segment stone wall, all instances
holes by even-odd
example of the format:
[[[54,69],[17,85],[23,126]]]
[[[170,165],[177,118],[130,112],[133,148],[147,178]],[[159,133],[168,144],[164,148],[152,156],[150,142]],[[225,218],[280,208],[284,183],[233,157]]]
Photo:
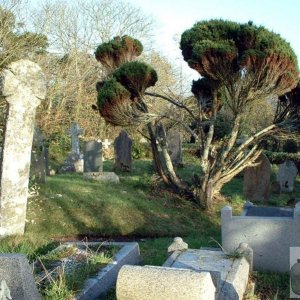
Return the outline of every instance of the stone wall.
[[[254,251],[253,266],[254,270],[278,272],[289,272],[289,267],[290,247],[300,247],[300,203],[299,201],[292,212],[291,216],[263,216],[246,216],[245,213],[241,216],[232,216],[232,209],[230,206],[226,206],[221,210],[222,230],[222,245],[225,251],[232,252],[236,250],[241,242],[246,242]]]

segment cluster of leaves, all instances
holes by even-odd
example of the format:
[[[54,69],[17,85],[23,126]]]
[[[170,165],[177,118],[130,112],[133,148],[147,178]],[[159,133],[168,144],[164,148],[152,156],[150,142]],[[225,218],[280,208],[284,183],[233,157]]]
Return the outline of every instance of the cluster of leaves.
[[[289,160],[293,161],[296,165],[299,171],[300,171],[300,154],[298,153],[279,152],[266,151],[263,153],[265,153],[272,165],[273,164],[279,164],[283,163],[288,160]]]
[[[141,54],[142,46],[140,42],[127,36],[116,37],[111,41],[103,44],[98,47],[95,54],[98,61],[102,63],[104,67],[108,67],[110,78],[106,81],[98,83],[97,90],[98,90],[97,105],[100,113],[105,120],[113,125],[125,126],[130,125],[134,118],[138,118],[139,111],[145,113],[142,103],[142,98],[145,91],[149,86],[154,86],[157,80],[157,73],[151,66],[139,61],[131,61],[137,56]]]
[[[281,95],[289,91],[291,87],[295,86],[299,79],[299,71],[297,65],[297,59],[295,54],[288,43],[279,35],[272,32],[261,26],[256,26],[251,22],[244,24],[221,20],[200,21],[190,29],[185,31],[182,35],[180,45],[184,59],[188,62],[189,66],[195,69],[211,83],[228,86],[233,84],[239,82],[241,86],[240,93],[245,98],[259,98],[268,94]],[[255,86],[257,94],[253,93],[249,86]],[[232,92],[237,98],[236,91]]]
[[[132,38],[126,35],[125,36],[119,37],[120,36],[115,37],[110,41],[102,44],[98,46],[95,52],[95,56],[98,61],[105,67],[110,71],[111,71],[118,67],[125,62],[130,61],[141,54],[143,50],[143,47],[140,41]]]

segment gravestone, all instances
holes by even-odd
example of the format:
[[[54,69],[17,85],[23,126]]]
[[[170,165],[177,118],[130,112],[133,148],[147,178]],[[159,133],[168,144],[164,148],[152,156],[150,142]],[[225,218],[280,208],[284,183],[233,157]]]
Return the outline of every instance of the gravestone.
[[[80,155],[79,139],[79,135],[83,134],[84,133],[84,129],[80,128],[78,124],[76,122],[72,122],[71,126],[68,131],[68,132],[71,136],[72,149],[71,152],[76,154]]]
[[[132,140],[125,131],[121,131],[121,132],[114,142],[115,163],[114,168],[115,170],[126,171],[130,172],[132,168]]]
[[[8,103],[8,115],[6,121],[4,136],[2,159],[0,202],[0,236],[4,236],[24,233],[29,177],[31,152],[34,128],[35,114],[37,107],[45,97],[46,91],[45,77],[40,67],[36,64],[27,60],[20,60],[9,65],[7,69],[3,70],[0,77],[0,91],[2,95]]]
[[[82,155],[80,152],[79,139],[79,135],[83,134],[84,133],[84,129],[80,128],[78,124],[76,122],[72,122],[71,126],[68,131],[68,132],[71,136],[71,151],[67,158],[64,161],[60,171],[63,173],[75,173],[73,172],[79,173],[83,172],[83,165],[84,163]]]
[[[255,162],[257,166],[249,167],[244,170],[244,177],[243,190],[245,198],[253,202],[266,202],[269,200],[270,188],[271,166],[269,161],[267,157],[262,153]]]
[[[173,129],[172,129],[168,131],[167,136],[168,151],[171,158],[172,162],[175,166],[182,164],[182,143],[181,136],[179,132]]]
[[[25,256],[21,254],[0,254],[0,279],[4,282],[7,289],[6,296],[9,292],[12,298],[0,298],[1,299],[32,300],[40,300],[41,298],[39,295],[34,279],[31,268]],[[3,283],[0,284],[3,286]]]
[[[294,189],[294,185],[296,177],[298,173],[298,170],[296,166],[293,161],[288,160],[279,166],[279,168],[277,176],[277,181],[279,182],[281,189],[282,192],[292,192]]]
[[[102,172],[103,170],[102,148],[102,143],[100,143],[96,141],[86,141],[84,147],[84,173],[95,172]]]
[[[46,150],[45,143],[45,137],[42,132],[41,129],[36,127],[34,131],[32,150],[31,157],[31,170],[30,175],[34,177],[34,180],[38,183],[45,183],[46,181],[46,157],[45,148]]]

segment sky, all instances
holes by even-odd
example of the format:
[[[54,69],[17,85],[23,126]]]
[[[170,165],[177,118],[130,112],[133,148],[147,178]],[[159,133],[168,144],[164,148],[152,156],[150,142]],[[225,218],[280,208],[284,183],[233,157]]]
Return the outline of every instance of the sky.
[[[172,61],[180,57],[181,59],[181,53],[174,39],[177,35],[177,40],[179,39],[182,32],[192,27],[197,21],[208,20],[214,18],[220,18],[238,22],[244,22],[253,21],[255,25],[262,25],[268,29],[280,34],[286,41],[288,41],[298,57],[298,62],[300,62],[300,0],[128,0],[126,1],[141,9],[147,14],[151,15],[157,23],[156,35],[155,39],[156,43],[156,49],[166,56]],[[189,68],[184,64],[185,69]]]

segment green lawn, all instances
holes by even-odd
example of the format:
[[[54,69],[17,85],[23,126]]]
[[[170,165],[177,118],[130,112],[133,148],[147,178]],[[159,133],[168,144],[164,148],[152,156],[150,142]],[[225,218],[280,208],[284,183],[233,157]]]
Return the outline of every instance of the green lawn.
[[[235,178],[223,188],[222,192],[227,199],[216,203],[214,211],[206,214],[193,204],[185,201],[173,195],[159,184],[153,174],[151,161],[134,161],[134,168],[132,173],[120,173],[120,184],[111,184],[92,181],[84,181],[81,174],[65,175],[59,175],[47,178],[47,183],[40,186],[39,195],[29,199],[26,229],[24,237],[11,237],[0,241],[0,252],[19,252],[27,254],[31,260],[36,257],[44,254],[55,247],[59,242],[72,239],[95,238],[123,240],[138,240],[144,264],[161,265],[167,257],[167,247],[175,236],[182,236],[192,249],[204,246],[217,247],[220,240],[220,210],[224,205],[229,203],[237,213],[241,211],[244,200],[242,194],[242,177]],[[257,283],[257,295],[247,299],[285,299],[288,294],[288,277],[274,274],[253,273],[252,277]],[[271,203],[285,205],[291,197],[300,198],[300,184],[298,179],[295,192],[291,195],[272,195]],[[194,161],[177,171],[186,179],[191,172],[197,172],[201,168]],[[112,171],[111,161],[105,161],[104,171]],[[114,299],[114,290],[106,299]]]

